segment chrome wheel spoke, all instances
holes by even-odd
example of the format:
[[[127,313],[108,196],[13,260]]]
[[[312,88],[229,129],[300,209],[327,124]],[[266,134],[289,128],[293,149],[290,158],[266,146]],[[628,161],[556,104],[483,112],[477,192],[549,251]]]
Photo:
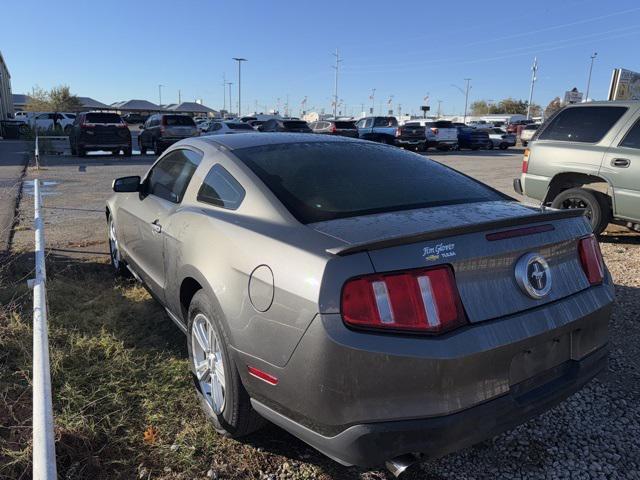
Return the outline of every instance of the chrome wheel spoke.
[[[222,360],[222,356],[221,354],[217,354],[216,356],[215,373],[216,376],[224,386],[225,383],[226,385],[225,378],[224,368]]]
[[[217,414],[221,413],[223,407],[224,399],[223,387],[222,384],[215,374],[211,378],[211,388],[213,405],[212,406],[214,410]]]
[[[208,354],[210,346],[209,344],[208,335],[206,331],[206,322],[196,322],[193,327],[193,334],[196,341],[198,345],[204,354]]]
[[[209,367],[207,359],[205,359],[200,361],[196,361],[195,367],[196,375],[199,381],[206,381],[210,373]]]

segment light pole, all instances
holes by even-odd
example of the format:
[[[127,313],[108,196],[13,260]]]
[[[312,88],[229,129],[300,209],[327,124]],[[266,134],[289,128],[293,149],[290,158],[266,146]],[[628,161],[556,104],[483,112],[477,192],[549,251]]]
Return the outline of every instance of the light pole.
[[[585,101],[588,101],[589,95],[590,87],[592,72],[593,67],[595,58],[597,57],[597,52],[595,52],[590,56],[591,60],[589,71],[588,80],[585,97]]]
[[[531,69],[532,71],[532,75],[530,91],[529,99],[527,109],[527,119],[530,119],[531,106],[534,88],[535,82],[537,79],[536,75],[537,73],[538,66],[537,61],[537,57],[534,57],[534,62]]]
[[[463,123],[467,124],[466,123],[467,110],[468,102],[468,96],[470,87],[470,83],[471,79],[469,78],[465,78],[466,86],[464,90],[460,87],[456,85],[452,84],[451,86],[452,86],[457,89],[463,94],[465,95],[465,101],[464,114]]]
[[[333,106],[333,118],[336,119],[337,117],[338,95],[338,83],[339,65],[341,62],[338,49],[336,48],[335,54],[333,54],[336,58],[336,63],[334,67],[335,71],[334,99]]]
[[[238,62],[238,117],[241,117],[241,66],[242,62],[248,61],[246,60],[248,59],[235,57],[232,59]]]
[[[372,103],[371,104],[371,109],[370,114],[373,115],[375,110],[375,94],[376,90],[377,89],[373,88],[370,97],[369,97]]]
[[[438,104],[437,117],[440,118],[441,114],[441,108],[442,100],[437,100]]]
[[[223,90],[223,109],[226,113],[226,97],[227,97],[226,93],[227,85],[226,79],[226,75],[227,74],[223,73],[223,84],[222,82]]]
[[[233,109],[232,104],[232,92],[231,88],[233,84],[233,82],[227,82],[228,86],[229,96],[229,113],[231,114],[233,113],[232,110]]]
[[[158,85],[159,97],[159,106],[163,105],[162,104],[161,90],[164,85],[160,84]]]

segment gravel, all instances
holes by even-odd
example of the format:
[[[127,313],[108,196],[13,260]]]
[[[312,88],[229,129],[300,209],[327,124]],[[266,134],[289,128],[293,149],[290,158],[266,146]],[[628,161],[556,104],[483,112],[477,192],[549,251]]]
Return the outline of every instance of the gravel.
[[[555,408],[527,423],[488,441],[438,460],[420,464],[420,471],[407,477],[437,479],[443,478],[468,479],[482,479],[489,478],[512,479],[640,479],[640,236],[620,231],[603,237],[602,250],[615,282],[617,299],[610,328],[610,361],[608,373],[593,381],[583,389]]]

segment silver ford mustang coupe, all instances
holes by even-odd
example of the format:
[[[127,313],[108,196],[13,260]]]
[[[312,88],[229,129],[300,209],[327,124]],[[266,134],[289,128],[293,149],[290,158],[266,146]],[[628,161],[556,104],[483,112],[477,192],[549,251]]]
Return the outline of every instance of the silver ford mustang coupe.
[[[385,463],[396,473],[417,458],[434,458],[489,438],[550,408],[580,388],[607,366],[608,323],[614,297],[612,280],[604,264],[598,244],[580,210],[557,210],[527,207],[477,181],[422,156],[390,146],[341,137],[277,133],[250,133],[243,135],[189,138],[172,145],[143,176],[115,179],[106,211],[112,262],[116,275],[131,274],[143,283],[187,337],[191,368],[202,406],[220,433],[235,437],[251,433],[267,419],[344,465],[374,466]]]

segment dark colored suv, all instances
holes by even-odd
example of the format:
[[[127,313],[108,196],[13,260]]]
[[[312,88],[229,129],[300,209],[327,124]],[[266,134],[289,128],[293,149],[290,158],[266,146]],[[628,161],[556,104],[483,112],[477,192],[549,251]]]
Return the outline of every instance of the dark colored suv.
[[[132,152],[132,143],[130,130],[122,118],[117,113],[99,112],[84,112],[78,114],[69,133],[69,139],[72,155],[85,156],[88,151],[94,150],[103,150],[110,151],[116,156],[121,150],[125,156],[131,156]]]
[[[358,130],[354,121],[327,120],[323,121],[312,122],[309,126],[314,133],[324,134],[337,135],[355,138],[358,138]]]
[[[275,119],[271,119],[264,122],[263,124],[259,126],[259,130],[263,132],[284,132],[307,133],[313,133],[306,121],[298,120]]]
[[[460,149],[464,148],[468,148],[472,150],[477,150],[483,148],[488,148],[493,145],[488,133],[486,130],[471,128],[473,127],[458,127],[458,145]]]
[[[146,154],[148,149],[153,150],[157,155],[161,154],[164,150],[174,143],[185,138],[199,135],[199,132],[194,121],[190,116],[177,114],[155,114],[148,118],[144,125],[140,127],[142,130],[138,138],[139,148],[142,155]]]

